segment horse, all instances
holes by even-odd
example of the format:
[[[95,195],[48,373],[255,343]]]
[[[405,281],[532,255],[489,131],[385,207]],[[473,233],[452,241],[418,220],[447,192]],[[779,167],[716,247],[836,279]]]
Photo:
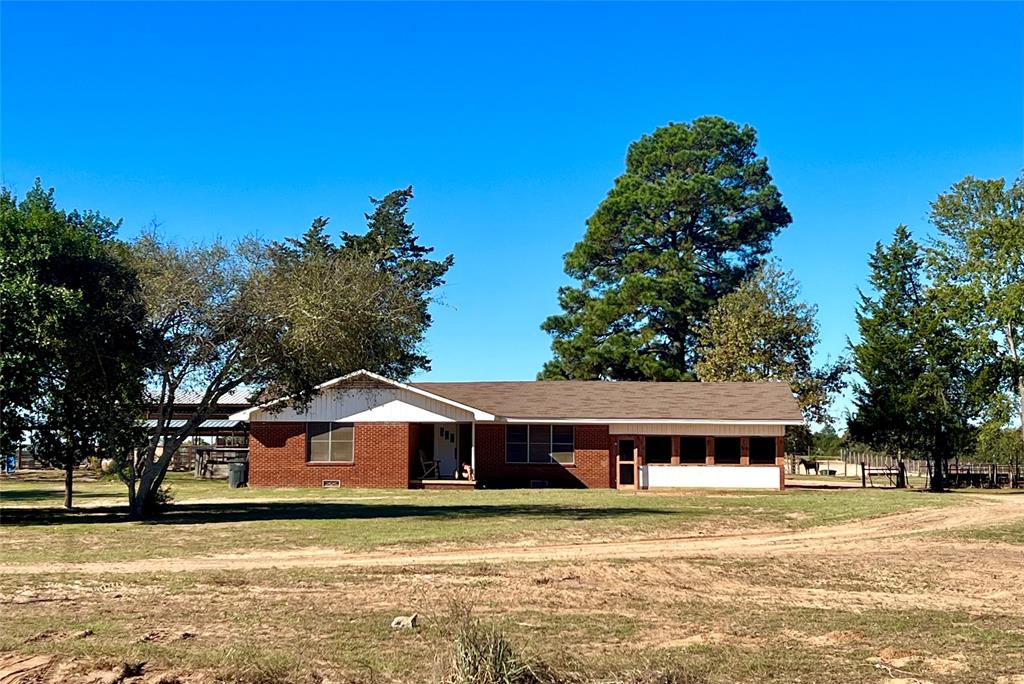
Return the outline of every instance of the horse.
[[[801,457],[800,461],[800,465],[804,467],[806,473],[810,474],[811,470],[813,470],[815,475],[819,475],[819,465],[816,460],[809,460]]]

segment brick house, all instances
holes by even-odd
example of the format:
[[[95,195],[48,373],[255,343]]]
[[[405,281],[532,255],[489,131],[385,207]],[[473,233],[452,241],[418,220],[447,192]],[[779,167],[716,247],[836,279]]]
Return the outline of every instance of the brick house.
[[[252,486],[336,486],[405,488],[550,486],[636,489],[690,487],[783,488],[784,427],[803,424],[801,412],[788,384],[775,382],[725,383],[562,381],[400,383],[362,370],[322,384],[308,406],[297,406],[284,399],[234,413],[230,419],[249,421],[249,478]]]

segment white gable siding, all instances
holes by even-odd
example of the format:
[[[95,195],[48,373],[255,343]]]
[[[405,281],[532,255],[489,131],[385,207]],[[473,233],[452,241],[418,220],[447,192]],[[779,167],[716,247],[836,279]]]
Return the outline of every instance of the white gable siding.
[[[472,412],[458,408],[432,398],[401,388],[359,389],[326,389],[313,398],[306,410],[300,411],[291,405],[276,413],[266,410],[255,410],[248,419],[259,421],[273,421],[326,422],[330,421],[359,422],[450,422],[474,420]]]

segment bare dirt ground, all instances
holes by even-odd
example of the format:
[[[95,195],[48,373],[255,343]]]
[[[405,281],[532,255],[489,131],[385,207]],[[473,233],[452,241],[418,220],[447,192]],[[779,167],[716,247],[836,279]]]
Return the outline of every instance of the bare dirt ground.
[[[959,506],[899,513],[847,524],[796,531],[728,535],[663,537],[633,541],[602,541],[567,544],[479,546],[452,551],[381,552],[355,553],[337,549],[321,548],[134,561],[74,563],[0,564],[0,574],[71,573],[81,575],[259,569],[263,568],[396,567],[449,564],[630,559],[660,559],[721,556],[728,557],[804,553],[857,554],[932,533],[999,525],[1024,519],[1024,496],[975,495]]]

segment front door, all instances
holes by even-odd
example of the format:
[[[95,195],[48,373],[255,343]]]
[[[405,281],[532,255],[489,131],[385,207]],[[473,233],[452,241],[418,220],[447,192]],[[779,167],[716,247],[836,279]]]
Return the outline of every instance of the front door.
[[[445,479],[454,478],[458,467],[458,432],[456,424],[435,424],[434,443],[434,458],[438,465],[438,477]]]
[[[620,489],[636,489],[636,462],[637,446],[635,440],[631,438],[618,439],[617,462],[616,468],[617,476],[617,487]]]

